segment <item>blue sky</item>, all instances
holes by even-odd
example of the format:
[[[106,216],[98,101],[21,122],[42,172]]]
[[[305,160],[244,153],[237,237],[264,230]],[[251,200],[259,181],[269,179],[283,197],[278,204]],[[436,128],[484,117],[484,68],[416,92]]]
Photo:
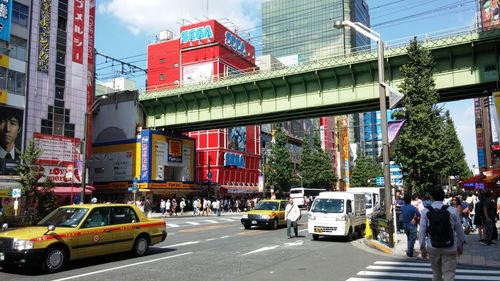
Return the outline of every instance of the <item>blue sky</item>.
[[[136,1],[132,0],[101,0],[97,2],[96,27],[96,48],[98,52],[145,68],[147,45],[153,42],[156,35],[162,30],[170,30],[177,34],[181,24],[210,18],[219,19],[224,25],[237,27],[241,30],[256,30],[253,28],[260,25],[260,4],[266,0],[185,0],[181,1],[147,0]],[[408,41],[415,36],[419,38],[430,37],[439,33],[450,33],[454,30],[470,28],[475,25],[477,0],[365,0],[370,8],[371,27],[379,33],[384,41],[389,45],[396,42]],[[445,108],[450,110],[460,139],[466,153],[466,159],[470,167],[477,164],[477,156],[475,139],[473,101],[470,99],[444,104]],[[115,75],[114,71],[106,67],[102,60],[97,61],[98,79],[105,79]],[[143,88],[144,77],[137,77],[138,87]]]

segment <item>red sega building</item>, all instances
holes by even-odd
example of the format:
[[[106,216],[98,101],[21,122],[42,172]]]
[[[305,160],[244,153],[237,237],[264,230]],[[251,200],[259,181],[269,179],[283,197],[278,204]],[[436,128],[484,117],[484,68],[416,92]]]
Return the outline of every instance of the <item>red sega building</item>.
[[[148,92],[199,82],[216,81],[230,75],[255,70],[255,48],[247,42],[215,20],[210,20],[180,27],[180,37],[175,39],[168,39],[148,45],[148,64],[147,87]],[[186,134],[196,140],[196,170],[198,183],[214,183],[220,187],[221,194],[236,195],[258,192],[260,157],[260,126],[249,125],[238,127],[190,132]]]

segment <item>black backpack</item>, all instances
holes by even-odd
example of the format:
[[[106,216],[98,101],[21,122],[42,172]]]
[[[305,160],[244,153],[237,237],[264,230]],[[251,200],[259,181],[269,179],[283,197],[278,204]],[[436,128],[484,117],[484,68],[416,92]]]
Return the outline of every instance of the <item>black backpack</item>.
[[[454,243],[454,235],[452,227],[450,220],[450,214],[446,205],[444,205],[439,209],[435,209],[431,206],[428,206],[428,211],[427,216],[429,223],[428,229],[427,231],[431,241],[432,247],[437,248],[442,248],[451,247]]]

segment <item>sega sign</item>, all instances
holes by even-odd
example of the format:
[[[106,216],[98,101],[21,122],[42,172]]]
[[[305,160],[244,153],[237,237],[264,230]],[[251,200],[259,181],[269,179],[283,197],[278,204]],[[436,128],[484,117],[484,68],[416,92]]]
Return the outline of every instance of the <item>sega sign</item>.
[[[230,153],[231,152],[226,152],[224,155],[224,166],[235,166],[239,168],[245,168],[245,165],[244,156],[240,154]]]
[[[246,56],[246,49],[245,42],[237,37],[235,35],[228,31],[226,31],[225,36],[225,44],[230,47],[244,56]]]
[[[181,36],[181,44],[187,43],[189,42],[196,41],[204,39],[212,38],[214,37],[212,29],[210,25],[205,25],[207,26],[198,27],[182,31]]]

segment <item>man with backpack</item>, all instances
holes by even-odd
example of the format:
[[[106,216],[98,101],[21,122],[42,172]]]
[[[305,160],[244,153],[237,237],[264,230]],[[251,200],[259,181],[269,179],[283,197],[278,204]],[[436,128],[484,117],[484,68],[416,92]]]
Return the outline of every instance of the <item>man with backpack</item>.
[[[440,188],[433,188],[430,193],[432,204],[422,210],[421,218],[420,222],[419,239],[421,253],[424,260],[428,256],[430,260],[433,274],[433,281],[450,280],[454,280],[455,276],[457,260],[457,256],[462,254],[464,241],[465,237],[461,221],[453,207],[443,205],[443,201],[445,196],[444,190]]]

